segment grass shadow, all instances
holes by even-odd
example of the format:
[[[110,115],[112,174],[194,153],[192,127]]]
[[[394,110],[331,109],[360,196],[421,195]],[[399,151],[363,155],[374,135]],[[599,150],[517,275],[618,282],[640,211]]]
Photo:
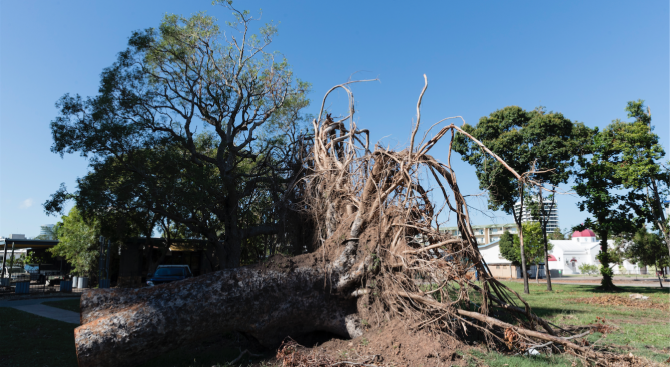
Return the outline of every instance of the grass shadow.
[[[73,333],[77,325],[63,322],[42,317],[12,308],[0,307],[0,366],[7,367],[64,367],[77,367]]]

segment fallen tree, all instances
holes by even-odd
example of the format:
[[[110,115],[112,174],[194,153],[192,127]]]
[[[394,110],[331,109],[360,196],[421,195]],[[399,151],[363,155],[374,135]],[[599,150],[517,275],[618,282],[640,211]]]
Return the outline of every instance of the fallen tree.
[[[575,340],[579,337],[557,329],[532,313],[531,306],[515,292],[493,278],[478,250],[465,200],[459,189],[450,161],[452,150],[443,164],[427,153],[446,135],[465,134],[525,184],[535,184],[528,178],[533,172],[519,174],[474,138],[453,124],[443,127],[429,140],[426,135],[415,147],[415,140],[421,119],[420,107],[426,84],[417,102],[417,116],[409,147],[401,151],[369,146],[368,131],[359,129],[354,121],[353,96],[347,83],[334,87],[325,95],[319,116],[313,120],[314,135],[302,165],[306,174],[290,188],[299,192],[300,201],[292,202],[293,210],[301,211],[313,221],[315,252],[288,258],[278,255],[264,263],[248,267],[220,271],[188,280],[150,288],[131,290],[120,289],[91,291],[81,297],[81,326],[75,330],[77,356],[80,367],[132,365],[200,338],[228,331],[241,332],[270,347],[277,346],[284,338],[323,330],[348,339],[363,333],[359,314],[363,311],[402,321],[410,328],[457,335],[462,332],[482,333],[490,346],[524,353],[532,347],[570,353],[597,365],[637,365],[639,359],[588,348]],[[339,88],[349,94],[349,112],[337,121],[323,111],[328,94]],[[454,215],[462,237],[458,238],[439,231],[437,216],[444,208]],[[432,203],[422,172],[430,173],[445,202],[440,209]],[[517,319],[517,326],[494,316],[494,310]],[[470,280],[475,269],[479,273],[480,286]]]

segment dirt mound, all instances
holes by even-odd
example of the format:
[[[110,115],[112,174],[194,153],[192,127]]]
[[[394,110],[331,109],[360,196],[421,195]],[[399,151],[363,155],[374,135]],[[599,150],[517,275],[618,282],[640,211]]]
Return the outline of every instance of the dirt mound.
[[[670,311],[670,305],[667,303],[655,302],[652,300],[632,299],[628,297],[611,295],[604,296],[599,296],[567,299],[573,302],[605,306],[618,306],[641,309],[656,309],[664,311]]]
[[[424,331],[410,331],[402,322],[395,322],[381,328],[367,331],[361,336],[352,340],[333,339],[312,348],[307,348],[290,341],[284,344],[277,353],[277,361],[286,367],[325,366],[348,366],[352,364],[386,366],[434,366],[443,365],[464,366],[465,362],[455,350],[462,350],[467,347],[461,342],[444,334],[434,334]]]

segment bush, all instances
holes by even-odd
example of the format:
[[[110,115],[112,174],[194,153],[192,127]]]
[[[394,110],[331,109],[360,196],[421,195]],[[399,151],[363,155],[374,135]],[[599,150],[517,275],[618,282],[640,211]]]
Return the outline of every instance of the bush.
[[[599,273],[599,269],[598,266],[589,264],[582,264],[578,267],[580,271],[583,274],[593,275]]]

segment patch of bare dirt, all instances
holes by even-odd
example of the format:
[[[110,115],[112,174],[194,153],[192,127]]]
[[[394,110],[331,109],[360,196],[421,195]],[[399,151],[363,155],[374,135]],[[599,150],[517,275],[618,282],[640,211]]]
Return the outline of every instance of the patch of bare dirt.
[[[402,322],[393,322],[383,327],[367,331],[361,336],[352,340],[333,339],[312,348],[307,348],[290,341],[285,344],[279,349],[276,360],[281,366],[290,367],[350,366],[353,364],[383,366],[436,366],[441,365],[464,366],[465,362],[456,351],[468,347],[454,338],[440,334],[435,334],[424,331],[409,331]]]
[[[665,311],[670,311],[670,305],[667,303],[656,302],[651,299],[646,300],[632,299],[628,297],[611,295],[607,295],[603,296],[600,296],[577,298],[568,299],[567,301],[588,304],[604,306],[617,306],[640,309],[655,309]]]

